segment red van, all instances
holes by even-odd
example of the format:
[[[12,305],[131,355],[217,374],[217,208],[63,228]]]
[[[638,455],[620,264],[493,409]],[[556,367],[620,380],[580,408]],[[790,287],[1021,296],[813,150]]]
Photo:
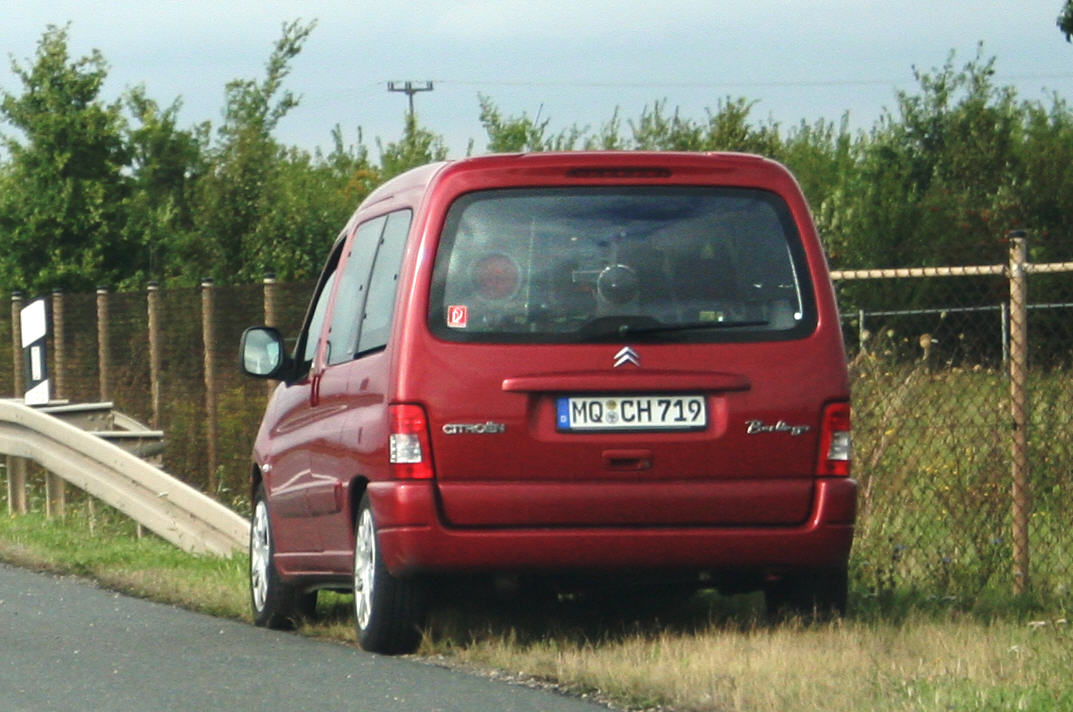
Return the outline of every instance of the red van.
[[[354,590],[358,641],[366,649],[394,654],[416,647],[429,578],[448,574],[665,576],[729,590],[765,590],[770,609],[844,611],[857,486],[851,477],[849,388],[839,321],[824,255],[799,186],[785,168],[761,157],[733,154],[595,152],[488,156],[422,166],[384,184],[359,205],[329,255],[292,354],[276,330],[259,326],[243,334],[241,365],[251,375],[280,380],[260,427],[253,452],[250,575],[255,622],[276,627],[312,609],[318,588]]]

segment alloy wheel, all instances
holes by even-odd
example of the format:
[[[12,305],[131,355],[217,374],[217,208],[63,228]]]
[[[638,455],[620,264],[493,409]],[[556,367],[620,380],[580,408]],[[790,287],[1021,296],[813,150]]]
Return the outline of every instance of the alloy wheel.
[[[259,501],[256,506],[251,528],[250,551],[250,572],[251,588],[254,606],[258,611],[263,610],[267,599],[269,582],[269,569],[271,565],[270,546],[270,525],[266,506],[263,501]]]
[[[355,537],[354,581],[355,611],[357,626],[361,629],[367,628],[372,614],[375,568],[376,549],[375,532],[371,515],[368,509],[364,509],[361,513]]]

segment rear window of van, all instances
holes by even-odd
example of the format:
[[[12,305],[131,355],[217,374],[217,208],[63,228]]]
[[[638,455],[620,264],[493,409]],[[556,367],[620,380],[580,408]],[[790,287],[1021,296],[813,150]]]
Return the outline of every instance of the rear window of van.
[[[801,338],[816,326],[812,291],[798,233],[786,204],[773,192],[742,188],[628,186],[485,190],[467,194],[454,201],[446,216],[435,261],[428,326],[439,338],[456,341],[521,343],[594,342],[623,339],[680,342],[752,341]]]

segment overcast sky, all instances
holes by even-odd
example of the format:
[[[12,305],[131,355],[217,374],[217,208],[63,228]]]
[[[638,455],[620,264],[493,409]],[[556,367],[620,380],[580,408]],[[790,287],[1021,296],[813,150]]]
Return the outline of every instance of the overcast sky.
[[[995,56],[999,83],[1017,86],[1019,98],[1048,101],[1050,93],[1073,97],[1073,49],[1054,25],[1063,0],[741,0],[372,0],[306,1],[0,0],[0,51],[25,67],[32,63],[38,41],[48,24],[70,24],[69,50],[74,58],[99,48],[110,67],[105,99],[115,99],[128,87],[144,84],[149,96],[165,106],[181,96],[184,127],[207,120],[219,126],[226,82],[237,78],[262,79],[264,64],[285,20],[317,20],[318,25],[293,64],[286,86],[301,97],[301,104],[282,121],[275,136],[282,142],[307,148],[328,147],[332,126],[340,125],[348,142],[356,141],[359,126],[375,158],[375,137],[391,142],[401,135],[407,97],[387,91],[387,81],[434,81],[434,90],[414,96],[420,124],[444,136],[454,156],[463,154],[470,138],[479,154],[487,144],[479,122],[478,94],[488,95],[505,114],[550,117],[552,131],[576,125],[598,128],[618,109],[623,120],[638,117],[644,106],[661,99],[696,120],[726,96],[755,99],[754,121],[775,120],[786,126],[822,118],[836,121],[847,111],[853,128],[870,128],[886,106],[894,108],[897,89],[914,91],[913,66],[926,70],[941,66],[953,49],[958,67],[973,58],[982,41],[984,56]],[[4,60],[0,65],[0,87],[17,94],[23,89]]]

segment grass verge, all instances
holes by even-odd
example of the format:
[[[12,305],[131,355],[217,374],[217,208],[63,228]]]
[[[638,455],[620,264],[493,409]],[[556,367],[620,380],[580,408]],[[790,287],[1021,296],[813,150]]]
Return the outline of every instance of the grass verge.
[[[760,621],[757,597],[621,598],[596,602],[543,600],[520,603],[466,598],[435,608],[420,653],[426,660],[535,684],[549,684],[630,709],[737,712],[800,712],[854,710],[1073,710],[1073,633],[1059,610],[1030,620],[1019,614],[986,619],[946,609],[904,611],[895,622],[873,612],[830,625],[769,627]],[[59,522],[37,514],[0,518],[0,559],[31,568],[89,577],[109,588],[221,616],[248,620],[245,557],[225,559],[189,555],[152,536],[137,538],[132,522],[105,510],[90,517],[82,510]],[[348,597],[322,593],[317,620],[301,625],[302,634],[347,641],[352,639]]]
[[[139,537],[134,522],[107,508],[100,507],[91,517],[85,510],[72,512],[66,519],[49,519],[38,513],[0,518],[0,559],[26,568],[89,578],[110,589],[223,617],[249,620],[246,584],[246,561],[244,557],[224,558],[187,554],[154,535]]]

